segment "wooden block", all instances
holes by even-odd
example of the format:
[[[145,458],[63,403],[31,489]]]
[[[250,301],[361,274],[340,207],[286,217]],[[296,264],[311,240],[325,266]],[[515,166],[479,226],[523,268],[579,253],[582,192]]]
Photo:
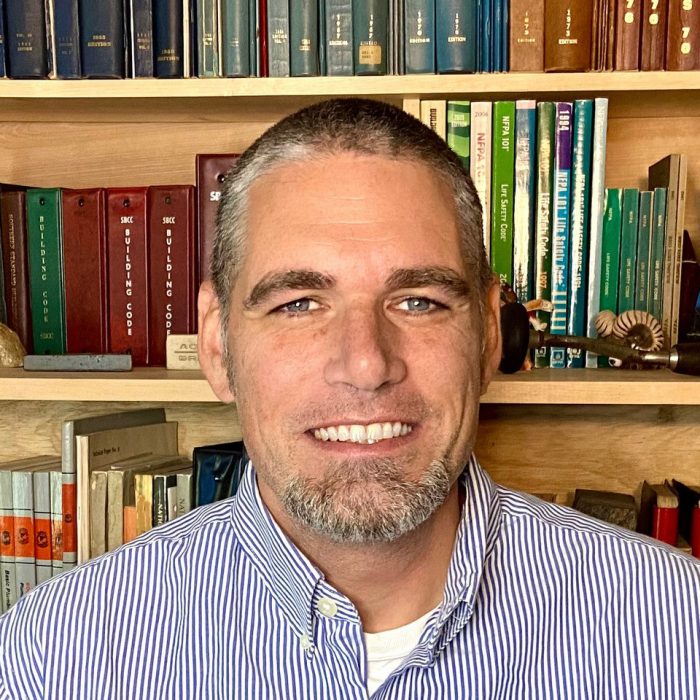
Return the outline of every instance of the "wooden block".
[[[197,334],[186,335],[172,334],[167,337],[166,350],[166,367],[170,370],[196,370],[200,369],[197,350]]]

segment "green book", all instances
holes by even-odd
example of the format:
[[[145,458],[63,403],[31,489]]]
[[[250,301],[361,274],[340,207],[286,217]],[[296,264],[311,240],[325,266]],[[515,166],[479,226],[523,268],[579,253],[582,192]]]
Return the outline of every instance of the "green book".
[[[618,188],[608,188],[606,192],[606,206],[604,219],[601,255],[601,275],[600,310],[610,310],[617,314],[618,288],[618,283],[620,275],[620,248],[622,205],[622,190]]]
[[[62,354],[66,352],[66,334],[62,244],[61,190],[57,188],[50,189],[28,189],[26,193],[28,256],[32,326],[35,354]]]
[[[469,172],[470,168],[470,138],[471,106],[470,101],[447,101],[447,142],[450,147],[459,157],[466,171]]]
[[[537,106],[537,185],[535,216],[535,298],[551,302],[551,262],[552,220],[551,213],[553,182],[555,115],[555,104],[551,102],[539,102]],[[535,367],[549,367],[549,351],[545,347],[535,350]],[[549,324],[551,314],[544,312],[537,312],[537,319],[540,323]]]
[[[491,265],[502,283],[513,284],[513,213],[515,150],[515,101],[498,101],[494,103],[493,116],[492,187],[491,214]]]
[[[666,210],[667,190],[663,188],[655,188],[653,192],[653,207],[651,231],[650,262],[650,282],[648,296],[648,310],[660,323],[663,309],[664,263],[666,219]]]
[[[620,271],[618,297],[618,314],[634,309],[635,297],[637,245],[639,205],[639,190],[634,188],[627,188],[623,190],[622,209],[622,222],[620,244]]]
[[[648,311],[650,281],[650,263],[651,229],[653,210],[653,191],[641,191],[639,198],[638,230],[637,241],[636,276],[634,309]]]

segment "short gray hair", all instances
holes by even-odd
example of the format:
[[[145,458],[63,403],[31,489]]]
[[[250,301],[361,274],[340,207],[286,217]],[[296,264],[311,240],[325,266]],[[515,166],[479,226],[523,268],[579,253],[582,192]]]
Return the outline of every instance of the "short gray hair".
[[[221,309],[222,331],[226,331],[232,293],[243,258],[247,224],[248,191],[255,181],[278,166],[344,152],[348,152],[423,163],[431,168],[450,188],[453,193],[461,237],[462,251],[467,268],[474,272],[479,303],[482,308],[486,291],[493,278],[483,245],[481,204],[471,179],[458,157],[443,140],[429,128],[403,110],[383,102],[366,99],[343,98],[324,101],[303,109],[283,119],[265,132],[244,152],[226,178],[219,207],[210,268],[212,281]]]

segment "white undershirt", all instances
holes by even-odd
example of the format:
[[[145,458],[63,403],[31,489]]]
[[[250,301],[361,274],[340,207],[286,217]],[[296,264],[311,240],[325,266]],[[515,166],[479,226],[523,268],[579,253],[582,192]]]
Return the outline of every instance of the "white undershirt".
[[[401,627],[378,633],[364,633],[368,664],[367,688],[370,696],[375,692],[392,672],[397,669],[404,660],[416,646],[427,621],[434,611],[432,610],[423,616],[412,622]]]

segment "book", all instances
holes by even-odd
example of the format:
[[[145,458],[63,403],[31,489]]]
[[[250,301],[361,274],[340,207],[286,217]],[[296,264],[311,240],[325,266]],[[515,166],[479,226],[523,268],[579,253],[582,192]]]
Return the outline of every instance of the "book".
[[[606,204],[605,181],[608,103],[608,98],[595,98],[594,105],[593,143],[591,161],[589,247],[587,314],[587,335],[594,338],[597,334],[595,323],[596,317],[600,310],[601,271],[602,251],[602,235]],[[598,366],[597,354],[589,351],[586,355],[586,367],[593,368]]]
[[[700,558],[700,486],[696,485],[692,485],[673,479],[671,483],[674,490],[678,497],[679,506],[678,521],[678,533],[691,545],[691,552],[694,557]]]
[[[197,76],[201,78],[219,77],[221,73],[220,52],[220,34],[219,30],[220,22],[218,0],[196,0],[196,25],[197,47]]]
[[[618,493],[609,491],[582,489],[576,489],[573,504],[573,508],[592,517],[636,532],[637,524],[637,506],[634,498],[631,494]]]
[[[248,456],[243,441],[194,447],[192,460],[193,470],[193,505],[197,507],[233,496],[236,492],[248,460]]]
[[[31,472],[32,484],[33,511],[34,527],[34,549],[36,586],[50,579],[53,573],[52,564],[51,537],[51,492],[50,471],[38,469]]]
[[[325,0],[324,7],[325,39],[326,74],[330,76],[349,76],[354,74],[353,43],[352,3],[347,0]]]
[[[491,68],[493,72],[502,72],[504,69],[503,65],[502,44],[503,39],[502,30],[504,0],[492,0],[491,4],[492,12],[492,27],[493,33],[491,39],[492,44],[491,53]]]
[[[653,191],[641,191],[639,195],[638,229],[637,236],[636,267],[634,299],[633,309],[649,311],[650,268],[651,250],[651,233],[653,209]]]
[[[239,154],[197,154],[195,163],[198,204],[198,224],[197,229],[199,268],[199,278],[197,284],[209,278],[209,262],[216,231],[216,217],[226,175],[238,160]]]
[[[31,306],[33,346],[35,354],[63,354],[66,350],[66,334],[63,267],[63,256],[61,202],[61,192],[57,187],[48,189],[29,189],[26,193],[26,207],[28,262]]]
[[[689,0],[668,0],[668,10],[666,60],[665,69],[671,71],[700,70],[700,6],[697,1]]]
[[[600,299],[600,310],[609,310],[617,315],[618,299],[618,285],[620,274],[620,244],[622,221],[622,188],[607,188],[606,193],[606,208],[603,226],[601,249],[601,276]]]
[[[642,0],[616,0],[616,15],[614,48],[615,52],[613,64],[616,71],[629,70],[639,70],[640,65],[641,33],[641,6]]]
[[[591,172],[594,104],[592,99],[582,99],[574,102],[573,149],[571,183],[569,269],[569,299],[567,315],[567,333],[571,335],[584,336],[587,330],[586,315],[588,284],[587,276],[588,268]],[[575,348],[568,348],[566,352],[567,367],[580,368],[584,367],[584,356],[582,350]]]
[[[491,258],[491,189],[492,135],[492,114],[493,106],[491,102],[471,102],[470,162],[470,173],[481,204],[482,214],[483,240],[487,258]]]
[[[107,239],[108,259],[109,350],[113,353],[130,353],[134,366],[145,366],[149,363],[148,276],[147,224],[148,220],[147,199],[147,188],[115,188],[107,190]]]
[[[66,345],[68,353],[107,353],[109,349],[108,329],[109,323],[107,265],[106,192],[102,189],[66,190],[61,191],[63,224],[63,265],[65,292]]]
[[[125,76],[124,10],[122,0],[79,0],[79,16],[81,47],[81,58],[82,78],[121,78]]]
[[[192,508],[192,505],[193,467],[185,470],[177,472],[177,505],[176,516],[179,517],[189,512]]]
[[[510,72],[542,72],[544,68],[544,40],[545,6],[544,0],[511,0],[510,11]]]
[[[54,12],[54,28],[55,34],[53,43],[56,57],[55,72],[57,78],[68,79],[76,79],[81,77],[80,54],[80,38],[78,8],[78,0],[53,0]]]
[[[268,71],[270,77],[286,77],[291,75],[290,55],[290,5],[289,0],[267,0],[267,27],[268,49]]]
[[[290,0],[290,76],[297,77],[319,76],[320,72],[318,39],[319,33],[319,10],[318,3],[314,0]]]
[[[673,546],[677,545],[678,533],[679,501],[677,495],[668,484],[651,484],[645,480],[642,485],[640,500],[640,506],[637,530],[641,533],[650,536]]]
[[[50,470],[50,493],[51,515],[51,545],[52,575],[55,576],[61,573],[63,568],[62,499],[62,473],[60,460],[56,460],[55,464]]]
[[[535,276],[535,298],[551,302],[552,284],[551,280],[552,264],[552,202],[555,144],[555,130],[556,108],[554,102],[539,102],[537,106],[537,180],[535,214],[535,247],[534,254]],[[549,367],[549,350],[545,348],[536,348],[534,355],[535,367]],[[551,321],[549,313],[538,311],[535,318],[543,328],[548,328]]]
[[[618,296],[618,314],[634,308],[636,277],[637,240],[638,228],[639,200],[639,190],[634,188],[624,188],[623,192],[622,211],[622,223],[620,245],[620,274]]]
[[[405,64],[405,70],[406,74],[421,73],[436,73],[436,0],[405,0],[404,8]],[[437,23],[445,22],[447,26],[437,26],[445,34],[450,33],[451,27],[447,2],[438,3],[438,13]]]
[[[27,244],[25,192],[20,190],[10,191],[2,190],[0,194],[0,242],[3,253],[2,260],[8,326],[16,332],[26,351],[33,353],[32,324],[30,302],[28,258]]]
[[[520,301],[524,302],[534,298],[534,227],[537,177],[536,104],[535,100],[517,100],[516,105],[515,167],[514,188],[513,241],[513,290]]]
[[[443,100],[421,100],[421,121],[445,141],[447,137],[447,103]]]
[[[177,422],[165,422],[107,430],[75,436],[77,500],[78,506],[78,562],[82,563],[90,558],[90,525],[91,521],[90,500],[90,481],[92,472],[100,469],[114,462],[143,454],[155,453],[177,455]]]
[[[492,2],[496,2],[498,0],[477,0],[478,4],[478,40],[477,44],[478,50],[478,71],[483,72],[491,72],[493,68],[492,38],[493,30]]]
[[[13,520],[15,551],[15,566],[16,584],[15,599],[17,600],[28,593],[37,585],[35,543],[34,507],[33,488],[33,469],[24,469],[11,472],[12,486]]]
[[[4,0],[0,0],[0,77],[7,77],[6,41],[4,10]]]
[[[76,435],[141,425],[145,425],[165,422],[165,411],[161,407],[131,411],[106,414],[64,421],[62,425],[61,442],[62,494],[63,569],[67,570],[72,568],[78,563],[78,509]]]
[[[251,58],[250,33],[251,29],[250,4],[247,0],[221,0],[221,32],[222,74],[226,77],[247,77],[252,75],[251,64]]]
[[[552,311],[550,323],[550,333],[555,334],[565,334],[567,329],[570,232],[570,206],[573,104],[569,102],[556,102],[555,143],[552,206],[552,270],[551,275],[552,299]],[[566,355],[565,348],[550,348],[550,368],[564,368],[566,364]]]
[[[129,77],[137,78],[142,77],[154,77],[153,13],[152,0],[128,0],[127,9],[128,13],[130,48],[129,52],[130,64]]]
[[[354,69],[356,75],[385,75],[387,70],[388,36],[388,0],[358,0],[353,3],[353,29]]]
[[[44,0],[4,0],[5,39],[7,63],[7,75],[12,78],[42,78],[47,77],[49,70],[46,36],[46,25]]]
[[[184,51],[183,0],[153,0],[152,4],[153,22],[153,37],[154,71],[155,77],[162,78],[173,78],[184,77],[184,64],[185,58]]]
[[[650,259],[649,266],[650,278],[648,296],[648,310],[657,320],[661,321],[663,310],[664,258],[666,223],[666,188],[656,188],[653,192],[653,205],[651,229]]]
[[[640,67],[644,71],[658,71],[665,69],[665,59],[668,9],[667,0],[641,0],[642,5]]]
[[[593,3],[588,0],[547,0],[544,32],[545,40],[544,63],[545,71],[550,72],[554,71],[563,72],[567,71],[580,72],[589,70],[591,61]]]
[[[477,69],[477,47],[478,25],[477,0],[467,0],[460,2],[453,0],[437,0],[436,6],[435,44],[436,58],[435,66],[438,73],[442,74],[455,73],[474,73]]]
[[[501,283],[513,284],[513,206],[515,151],[515,103],[511,101],[496,101],[493,106],[492,190],[491,211],[491,267],[498,276]]]
[[[154,186],[148,188],[148,254],[149,310],[148,314],[149,330],[149,364],[157,366],[166,366],[166,339],[170,333],[187,334],[196,333],[196,280],[197,276],[195,222],[195,187],[188,185]]]
[[[451,149],[458,155],[465,170],[469,173],[470,167],[470,133],[471,105],[469,101],[458,101],[452,100],[447,102],[446,125],[446,140]]]

